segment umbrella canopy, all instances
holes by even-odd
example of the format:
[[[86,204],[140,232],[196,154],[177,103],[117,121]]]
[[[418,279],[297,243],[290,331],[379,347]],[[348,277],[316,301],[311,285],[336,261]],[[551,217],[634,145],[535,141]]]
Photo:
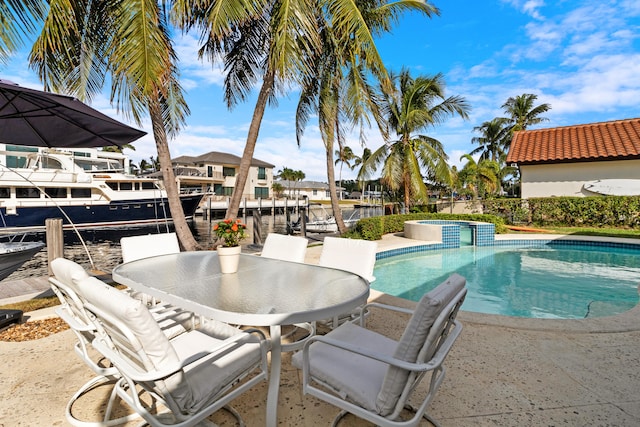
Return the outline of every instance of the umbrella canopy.
[[[0,143],[28,146],[67,148],[79,148],[113,146],[122,146],[138,139],[147,133],[126,125],[105,115],[72,97],[22,87],[12,82],[0,79]]]

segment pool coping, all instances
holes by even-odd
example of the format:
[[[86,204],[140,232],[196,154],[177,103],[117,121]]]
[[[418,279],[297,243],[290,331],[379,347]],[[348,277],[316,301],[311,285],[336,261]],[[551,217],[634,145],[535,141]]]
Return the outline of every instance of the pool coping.
[[[640,331],[640,303],[633,308],[623,313],[617,315],[588,319],[548,319],[528,318],[473,312],[461,310],[457,318],[463,321],[486,325],[536,331],[588,333],[607,333]],[[640,239],[593,236],[557,234],[495,234],[495,240],[503,242],[522,240],[556,240],[615,243],[640,247]],[[402,232],[387,236],[383,236],[383,242],[380,242],[378,254],[384,253],[383,258],[403,253],[424,251],[420,246],[429,246],[434,251],[440,242],[431,242],[421,241],[404,238]],[[408,301],[402,298],[384,294],[392,298]]]

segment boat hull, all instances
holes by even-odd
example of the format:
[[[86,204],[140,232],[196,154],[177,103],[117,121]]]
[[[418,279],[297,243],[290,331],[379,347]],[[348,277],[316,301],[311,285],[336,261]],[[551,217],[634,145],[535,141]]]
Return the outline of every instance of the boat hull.
[[[0,242],[0,280],[4,279],[12,273],[22,266],[22,264],[30,259],[45,246],[43,242]]]
[[[170,222],[172,219],[166,198],[161,199],[147,199],[120,201],[103,204],[94,204],[31,206],[16,207],[15,213],[8,214],[4,207],[0,208],[0,213],[3,219],[0,225],[0,231],[7,232],[40,231],[45,230],[45,220],[51,218],[62,218],[64,229],[79,228],[77,229],[131,226]],[[191,194],[181,196],[182,207],[186,218],[191,220],[204,194]]]

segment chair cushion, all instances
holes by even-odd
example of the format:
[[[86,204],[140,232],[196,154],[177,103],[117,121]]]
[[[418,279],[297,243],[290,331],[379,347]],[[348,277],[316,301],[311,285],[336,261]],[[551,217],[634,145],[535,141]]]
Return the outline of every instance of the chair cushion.
[[[335,390],[339,390],[341,396],[348,399],[369,410],[376,411],[376,399],[384,379],[384,375],[387,370],[387,365],[381,362],[328,345],[316,341],[310,347],[309,352],[311,375]],[[329,332],[326,337],[349,343],[371,351],[388,355],[392,355],[397,346],[397,342],[378,333],[348,322]],[[303,360],[303,352],[298,352],[292,356],[292,362],[295,367],[302,370]]]
[[[252,367],[260,363],[261,359],[261,350],[259,340],[255,335],[248,334],[236,329],[235,335],[243,332],[246,336],[246,342],[232,352],[213,361],[205,361],[191,365],[184,369],[185,381],[189,386],[190,393],[190,400],[181,400],[180,407],[186,413],[195,413],[211,401],[212,397],[218,393],[225,386]],[[198,330],[194,330],[179,336],[171,341],[172,345],[176,350],[179,358],[183,360],[195,354],[208,352],[217,347],[222,340]],[[173,391],[172,396],[176,398]]]
[[[394,353],[395,358],[409,362],[416,362],[419,352],[424,346],[432,326],[441,312],[465,286],[466,278],[454,273],[444,282],[423,296],[417,305],[412,316],[409,321]],[[376,405],[378,413],[384,416],[389,415],[394,409],[408,379],[409,371],[395,367],[388,367],[382,387],[378,396]],[[433,354],[427,354],[426,358],[430,358]]]
[[[80,265],[70,260],[63,258],[56,258],[51,263],[51,269],[57,280],[70,287],[77,292],[77,285],[74,283],[90,277],[86,270]]]

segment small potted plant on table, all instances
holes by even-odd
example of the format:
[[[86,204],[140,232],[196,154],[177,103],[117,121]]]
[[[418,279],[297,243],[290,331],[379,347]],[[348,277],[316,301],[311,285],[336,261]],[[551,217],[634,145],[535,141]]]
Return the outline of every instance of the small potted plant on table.
[[[241,251],[240,242],[245,236],[246,225],[239,219],[226,219],[215,224],[212,229],[222,244],[217,247],[218,256],[220,261],[221,272],[226,274],[229,273],[236,273],[238,268],[239,259]]]

